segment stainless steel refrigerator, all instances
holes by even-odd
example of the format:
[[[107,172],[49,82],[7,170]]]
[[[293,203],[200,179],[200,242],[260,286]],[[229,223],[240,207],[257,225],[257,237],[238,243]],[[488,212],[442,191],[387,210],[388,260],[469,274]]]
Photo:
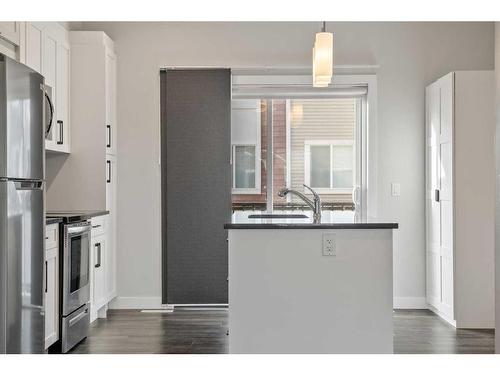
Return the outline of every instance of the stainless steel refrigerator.
[[[0,353],[40,353],[44,351],[44,311],[43,307],[44,289],[44,131],[44,104],[45,96],[43,76],[22,64],[0,54]]]

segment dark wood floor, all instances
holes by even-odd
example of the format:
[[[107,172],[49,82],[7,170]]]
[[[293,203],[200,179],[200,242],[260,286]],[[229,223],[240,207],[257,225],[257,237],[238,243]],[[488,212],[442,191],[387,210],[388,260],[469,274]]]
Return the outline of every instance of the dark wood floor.
[[[185,353],[189,354],[206,353],[228,353],[227,320],[227,311],[185,311],[179,310],[172,313],[144,313],[134,310],[110,310],[107,319],[99,319],[92,324],[88,338],[77,346],[71,353],[120,353],[124,354],[143,353]],[[456,330],[428,310],[395,310],[394,315],[394,353],[479,353],[486,354],[494,352],[494,330]]]

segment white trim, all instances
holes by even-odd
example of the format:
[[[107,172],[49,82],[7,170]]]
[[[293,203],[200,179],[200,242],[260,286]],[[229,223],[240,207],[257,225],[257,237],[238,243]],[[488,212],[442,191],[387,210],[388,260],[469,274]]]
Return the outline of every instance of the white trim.
[[[228,304],[226,303],[215,303],[211,304],[172,304],[167,306],[174,308],[181,308],[185,309],[192,308],[218,308],[218,309],[223,308],[228,308]]]
[[[427,304],[427,308],[434,313],[440,318],[455,328],[457,327],[457,325],[456,320],[450,318],[441,311],[438,310],[433,306],[429,304]]]
[[[233,80],[232,82],[233,86],[244,85],[281,85],[285,86],[296,85],[312,86],[312,75],[239,75],[233,73]],[[332,77],[332,81],[328,88],[322,88],[317,91],[328,91],[328,89],[337,86],[347,86],[352,87],[354,86],[369,87],[373,82],[374,75],[358,74],[360,75],[335,75]]]
[[[194,305],[184,305],[180,304],[174,305],[162,305],[161,300],[161,296],[153,296],[149,297],[118,297],[109,303],[109,310],[119,309],[160,310],[168,310],[175,307],[194,306]],[[393,303],[394,309],[427,309],[431,310],[451,324],[455,326],[457,324],[452,320],[440,315],[434,308],[426,303],[425,297],[394,297]],[[201,307],[210,306],[219,306],[223,307],[228,305],[225,304],[212,304],[208,305],[195,305]]]
[[[109,303],[109,309],[162,309],[162,300],[161,296],[140,297],[118,297]]]
[[[286,154],[286,187],[289,188],[291,187],[291,104],[290,99],[285,100],[286,106],[286,112],[285,116],[286,122],[286,128],[285,132],[286,138],[286,146],[285,150]],[[288,193],[287,198],[287,202],[291,202],[291,197]]]
[[[289,75],[311,75],[311,66],[296,66],[292,67],[288,66],[275,66],[271,67],[255,66],[250,66],[246,67],[232,68],[231,70],[233,75]],[[346,75],[347,74],[351,75],[356,74],[356,75],[363,74],[375,74],[380,67],[379,65],[334,65],[333,69],[334,71],[334,76],[340,74]]]
[[[394,297],[393,300],[393,305],[394,309],[428,309],[428,305],[426,301],[425,297]]]

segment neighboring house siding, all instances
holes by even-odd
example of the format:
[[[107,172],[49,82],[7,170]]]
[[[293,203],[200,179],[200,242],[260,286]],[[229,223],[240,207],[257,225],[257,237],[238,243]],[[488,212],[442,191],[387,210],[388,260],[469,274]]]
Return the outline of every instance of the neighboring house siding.
[[[304,191],[303,185],[304,181],[304,148],[306,140],[355,140],[356,118],[356,99],[349,98],[347,99],[326,99],[317,100],[311,99],[291,100],[290,107],[291,118],[290,122],[291,164],[291,188],[301,191]],[[351,194],[330,194],[321,196],[324,202],[352,202]]]

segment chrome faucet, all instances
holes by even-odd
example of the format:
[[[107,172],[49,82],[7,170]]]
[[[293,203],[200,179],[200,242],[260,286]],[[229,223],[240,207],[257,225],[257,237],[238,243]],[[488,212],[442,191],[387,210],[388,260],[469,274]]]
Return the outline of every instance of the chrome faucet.
[[[302,193],[298,191],[286,188],[283,188],[277,193],[279,197],[284,197],[288,194],[292,194],[297,196],[305,202],[313,211],[313,215],[314,223],[321,223],[321,200],[319,195],[310,187],[304,184],[303,186],[309,190],[310,190],[314,197],[312,201]]]

